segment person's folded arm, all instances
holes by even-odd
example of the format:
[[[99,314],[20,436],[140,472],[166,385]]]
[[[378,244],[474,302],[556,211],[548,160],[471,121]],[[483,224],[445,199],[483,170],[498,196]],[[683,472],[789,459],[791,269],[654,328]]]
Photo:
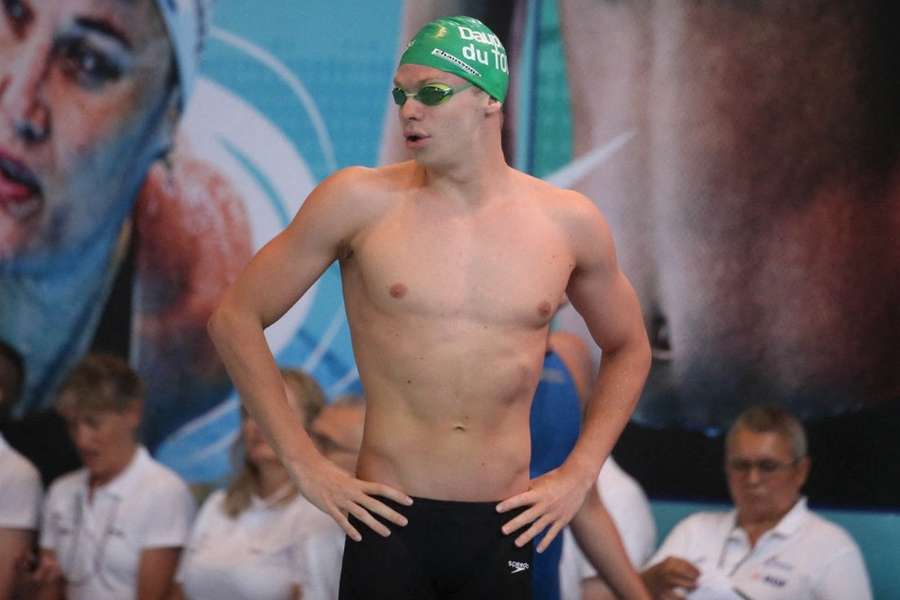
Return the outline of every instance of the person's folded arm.
[[[0,528],[0,571],[0,600],[5,600],[13,597],[13,593],[21,577],[23,564],[27,559],[31,550],[31,545],[34,535],[33,531],[25,529],[9,528]]]
[[[28,583],[29,591],[26,597],[36,600],[65,600],[65,580],[54,550],[42,548],[37,567],[30,577]]]
[[[570,528],[579,547],[599,576],[586,580],[582,588],[583,600],[602,600],[620,598],[626,600],[649,600],[650,597],[637,572],[631,564],[623,543],[614,522],[594,487],[588,494],[582,507],[570,523]]]
[[[141,552],[136,585],[137,591],[136,600],[166,600],[171,592],[175,573],[181,548],[176,547],[156,548],[145,549]]]

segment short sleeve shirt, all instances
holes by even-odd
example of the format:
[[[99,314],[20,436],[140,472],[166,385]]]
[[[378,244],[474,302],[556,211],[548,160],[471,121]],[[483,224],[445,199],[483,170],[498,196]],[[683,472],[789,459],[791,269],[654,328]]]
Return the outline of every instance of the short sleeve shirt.
[[[346,533],[328,516],[317,523],[301,544],[298,564],[303,600],[335,600],[338,596],[344,546],[346,541]]]
[[[839,526],[816,515],[807,509],[806,500],[801,498],[773,529],[763,534],[751,549],[747,534],[736,524],[736,512],[701,512],[684,519],[674,528],[647,566],[655,564],[670,556],[682,558],[694,564],[701,572],[697,594],[709,594],[709,588],[730,586],[737,595],[760,600],[870,600],[872,596],[868,576],[860,550],[848,533]]]
[[[197,518],[179,568],[177,578],[188,598],[213,598],[217,600],[282,600],[291,597],[292,587],[299,586],[298,561],[298,547],[305,535],[314,527],[313,523],[325,515],[300,495],[286,504],[265,501],[253,496],[250,506],[233,518],[224,511],[226,493],[220,490],[213,493],[204,504]]]
[[[145,449],[140,447],[127,467],[111,481],[94,489],[93,496],[89,498],[88,471],[82,469],[61,477],[51,485],[44,509],[44,521],[40,537],[40,548],[54,551],[66,580],[67,597],[71,600],[106,600],[131,599],[135,597],[140,556],[143,550],[184,546],[187,539],[194,512],[194,501],[185,483],[173,472],[153,460]]]
[[[40,518],[40,510],[42,498],[42,487],[39,473],[29,461],[8,445],[4,438],[0,435],[0,496],[0,528],[9,529],[37,530]]]
[[[649,501],[641,486],[614,461],[610,456],[601,470],[597,483],[599,493],[621,537],[630,561],[637,569],[652,555],[655,546],[656,538],[656,528]],[[580,597],[580,584],[583,579],[598,575],[576,544],[568,528],[565,531],[563,554],[560,566],[560,576],[563,598]]]

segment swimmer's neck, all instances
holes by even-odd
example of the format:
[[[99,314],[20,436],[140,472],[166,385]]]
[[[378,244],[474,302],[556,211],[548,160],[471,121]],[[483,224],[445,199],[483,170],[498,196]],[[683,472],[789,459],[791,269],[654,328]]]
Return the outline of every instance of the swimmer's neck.
[[[495,114],[486,119],[484,123],[476,132],[472,132],[465,143],[453,144],[457,150],[449,156],[442,157],[439,161],[422,163],[416,160],[416,175],[422,186],[451,201],[457,199],[465,204],[479,205],[485,201],[502,194],[508,188],[513,169],[507,164],[501,141],[500,120]]]
[[[500,160],[483,162],[468,160],[453,165],[431,166],[416,164],[419,179],[424,187],[449,202],[458,202],[465,205],[478,206],[493,198],[504,194],[510,187],[510,179],[513,170],[506,163],[501,154]]]

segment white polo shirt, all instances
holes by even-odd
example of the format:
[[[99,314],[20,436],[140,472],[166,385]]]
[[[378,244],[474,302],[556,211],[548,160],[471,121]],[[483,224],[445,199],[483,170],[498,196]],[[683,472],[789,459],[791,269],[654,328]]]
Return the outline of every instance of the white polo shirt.
[[[284,506],[253,496],[250,506],[233,519],[224,512],[225,490],[218,490],[209,497],[200,510],[178,570],[177,579],[189,599],[238,600],[286,600],[291,598],[291,589],[300,583],[298,569],[299,554],[298,547],[305,535],[317,527],[316,523],[328,517],[300,495]]]
[[[40,538],[40,548],[54,550],[67,582],[67,599],[72,600],[131,600],[135,597],[140,555],[144,549],[182,547],[187,540],[194,511],[194,501],[186,485],[175,473],[153,460],[144,447],[139,447],[129,465],[111,481],[94,489],[92,501],[88,500],[88,473],[85,468],[63,476],[51,484],[44,510],[44,521]]]
[[[628,558],[636,568],[643,564],[653,553],[656,541],[656,528],[649,501],[640,484],[609,457],[602,468],[597,481],[598,491],[622,539]],[[565,600],[577,600],[581,598],[581,583],[584,578],[597,577],[597,573],[581,551],[568,528],[565,528],[562,556],[560,563],[560,583],[561,597]]]
[[[38,530],[42,497],[42,486],[39,473],[29,461],[9,445],[0,434],[0,491],[0,528],[11,529]]]
[[[805,498],[801,498],[773,529],[763,534],[752,549],[747,535],[736,523],[736,512],[702,512],[687,517],[674,528],[647,566],[655,564],[670,556],[687,559],[701,571],[700,589],[687,597],[711,598],[714,588],[727,595],[729,584],[737,596],[760,600],[870,600],[872,596],[867,572],[859,547],[844,529],[808,511]]]

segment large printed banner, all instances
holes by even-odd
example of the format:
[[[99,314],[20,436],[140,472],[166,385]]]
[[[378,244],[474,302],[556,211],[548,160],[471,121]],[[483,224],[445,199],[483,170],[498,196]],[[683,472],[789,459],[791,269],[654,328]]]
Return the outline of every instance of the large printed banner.
[[[205,1],[179,2],[187,15],[179,25],[203,33],[201,67],[183,112],[166,105],[179,91],[172,65],[185,59],[181,40],[170,38],[156,0],[142,0],[127,10],[118,2],[52,2],[4,7],[2,35],[18,44],[2,62],[4,115],[11,137],[0,145],[0,336],[24,353],[28,369],[27,393],[15,412],[21,415],[49,405],[64,373],[91,347],[102,317],[125,310],[127,327],[115,333],[128,341],[130,358],[148,384],[144,438],[159,457],[191,480],[217,480],[229,472],[229,450],[238,431],[238,402],[208,339],[204,324],[223,291],[253,253],[286,226],[314,185],[340,166],[376,163],[399,37],[401,3],[385,2],[361,19],[358,2],[222,1],[213,6],[212,21],[204,20]],[[343,312],[339,274],[332,268],[266,336],[279,363],[311,371],[331,397],[358,389],[358,381]],[[47,77],[32,89],[51,44],[36,44],[38,35],[72,36]],[[131,272],[130,297],[109,296],[115,275],[127,262]]]
[[[717,437],[747,405],[768,401],[789,406],[809,423],[896,423],[900,396],[900,205],[897,41],[890,30],[900,10],[887,0],[801,2],[537,0],[499,3],[328,0],[321,2],[219,0],[203,28],[202,62],[183,111],[170,66],[185,58],[184,44],[171,42],[158,10],[167,0],[130,3],[50,0],[33,6],[34,20],[59,27],[52,65],[31,38],[55,29],[25,26],[16,3],[4,6],[2,33],[13,53],[0,59],[0,308],[0,336],[23,351],[30,371],[20,415],[47,405],[66,370],[96,342],[97,330],[109,313],[124,313],[130,359],[149,384],[144,438],[159,457],[192,481],[224,478],[239,420],[238,401],[205,333],[208,312],[251,255],[289,222],[312,187],[339,167],[397,159],[389,93],[396,57],[409,34],[432,16],[463,12],[486,20],[507,42],[513,73],[505,144],[512,164],[592,197],[612,226],[621,265],[639,294],[654,352],[654,366],[633,422],[649,431],[694,431]],[[303,368],[317,377],[330,397],[360,390],[342,303],[339,272],[334,266],[267,335],[279,365]],[[886,428],[848,439],[848,428],[833,427],[841,441],[877,456]],[[88,28],[71,16],[92,9],[117,27]],[[109,293],[124,264],[131,278],[128,297]],[[559,324],[585,333],[576,314],[567,313]],[[899,498],[887,484],[877,489],[880,499]]]
[[[203,80],[189,106],[181,130],[189,147],[221,169],[243,202],[254,249],[258,248],[286,225],[313,186],[337,168],[355,164],[376,165],[399,35],[401,3],[381,3],[381,8],[360,19],[358,2],[346,1],[322,3],[267,2],[250,4],[236,1],[218,3],[203,60]],[[284,318],[267,330],[267,338],[279,365],[301,368],[314,375],[330,398],[359,390],[342,299],[339,273],[335,264]],[[229,471],[228,452],[237,433],[238,401],[232,392],[202,404],[175,391],[166,395],[196,405],[198,411],[187,420],[181,406],[167,405],[157,455],[189,478],[207,480],[220,477]]]

